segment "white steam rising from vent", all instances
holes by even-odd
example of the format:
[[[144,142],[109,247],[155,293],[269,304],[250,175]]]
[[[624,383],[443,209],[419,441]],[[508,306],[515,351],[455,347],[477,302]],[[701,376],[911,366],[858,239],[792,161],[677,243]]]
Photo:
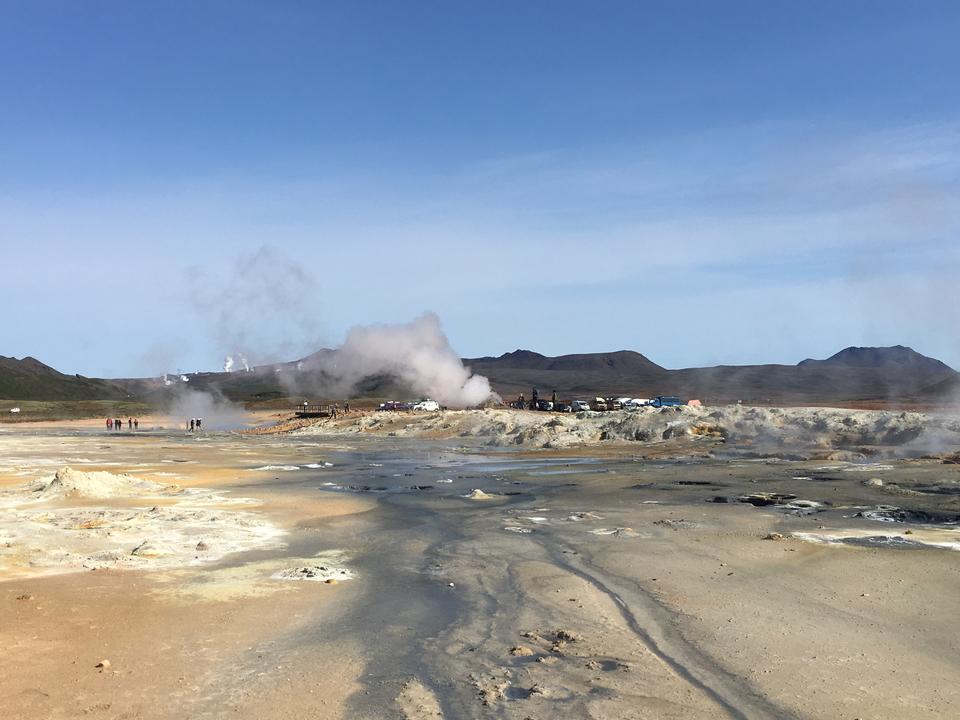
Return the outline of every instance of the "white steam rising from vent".
[[[396,379],[416,395],[433,398],[446,407],[459,408],[478,406],[495,396],[487,378],[470,372],[450,345],[437,316],[431,312],[408,323],[393,325],[380,324],[353,328],[348,334],[342,347],[311,362],[311,369],[321,370],[334,384],[348,390],[366,378],[386,375]]]

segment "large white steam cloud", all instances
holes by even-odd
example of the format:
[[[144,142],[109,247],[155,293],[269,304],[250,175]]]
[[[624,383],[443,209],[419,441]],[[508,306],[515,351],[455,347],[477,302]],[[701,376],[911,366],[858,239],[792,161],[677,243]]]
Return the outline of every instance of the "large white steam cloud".
[[[494,397],[488,378],[471,373],[450,345],[436,314],[427,313],[408,323],[391,325],[380,324],[353,328],[341,348],[318,359],[316,368],[322,370],[336,385],[351,388],[366,378],[386,375],[394,378],[416,395],[433,399],[448,407],[461,408],[479,405]]]
[[[451,347],[436,314],[427,313],[409,323],[391,326],[381,325],[356,328],[351,331],[339,353],[342,362],[359,369],[361,373],[368,375],[382,372],[397,377],[415,393],[429,396],[444,405],[458,407],[479,405],[491,398],[492,390],[486,377],[472,374]]]

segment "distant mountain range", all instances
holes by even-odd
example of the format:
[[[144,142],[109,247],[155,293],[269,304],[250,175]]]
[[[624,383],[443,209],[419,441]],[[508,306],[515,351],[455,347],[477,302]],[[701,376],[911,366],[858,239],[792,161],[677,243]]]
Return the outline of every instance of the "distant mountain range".
[[[464,360],[474,371],[487,376],[501,394],[508,398],[537,386],[542,393],[556,391],[563,397],[583,394],[650,396],[665,394],[695,397],[714,403],[742,401],[748,403],[806,402],[815,403],[894,400],[935,402],[941,396],[934,388],[939,383],[957,382],[957,373],[944,363],[903,346],[883,348],[847,348],[825,360],[805,360],[795,365],[764,365],[722,366],[669,370],[658,365],[639,353],[626,351],[612,353],[547,357],[529,351],[519,350],[496,357],[487,357]]]
[[[466,358],[463,362],[475,372],[488,377],[496,391],[508,399],[537,387],[545,397],[555,390],[563,398],[590,398],[596,395],[644,397],[666,394],[699,398],[708,403],[742,402],[765,404],[788,403],[914,402],[928,404],[960,400],[960,375],[944,363],[903,346],[885,347],[849,347],[824,360],[806,359],[795,365],[754,365],[667,369],[634,351],[565,355],[552,358],[529,350],[518,350],[495,357]],[[240,402],[274,400],[301,395],[323,400],[329,379],[313,368],[315,359],[336,352],[323,350],[301,361],[256,367],[251,372],[201,373],[188,376],[188,384],[171,377],[166,383],[156,378],[106,380],[64,375],[32,358],[0,358],[0,398],[14,400],[115,400],[134,398],[162,405],[180,387],[211,391]],[[362,397],[405,397],[406,392],[392,377],[368,377],[353,394]]]

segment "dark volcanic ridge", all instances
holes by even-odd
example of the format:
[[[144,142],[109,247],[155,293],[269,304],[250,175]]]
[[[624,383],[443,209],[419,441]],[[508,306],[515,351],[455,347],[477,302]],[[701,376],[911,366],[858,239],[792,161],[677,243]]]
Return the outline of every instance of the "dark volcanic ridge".
[[[80,375],[66,375],[29,356],[19,360],[15,358],[0,356],[0,399],[48,401],[71,400],[130,400],[130,394],[128,390],[112,381],[88,378]]]
[[[538,386],[542,394],[555,390],[563,397],[588,393],[645,397],[668,394],[699,398],[710,403],[735,402],[771,404],[809,402],[815,404],[846,401],[952,402],[958,399],[958,374],[946,364],[903,346],[885,348],[847,348],[825,360],[805,360],[795,365],[762,365],[722,366],[670,370],[658,365],[639,353],[628,351],[548,357],[525,350],[519,350],[499,356],[463,360],[475,371],[488,377],[496,390],[506,398]]]
[[[796,365],[776,364],[667,369],[635,351],[577,354],[550,357],[528,350],[518,350],[495,357],[465,358],[464,363],[476,373],[487,377],[499,395],[509,400],[536,387],[544,398],[555,390],[561,398],[604,396],[652,397],[658,395],[677,395],[715,404],[741,401],[748,404],[820,404],[862,402],[895,402],[933,405],[960,402],[960,376],[946,364],[903,346],[865,348],[849,347],[824,360],[805,359]],[[256,402],[304,396],[316,400],[350,397],[403,398],[410,393],[395,378],[383,375],[367,377],[352,389],[341,386],[323,368],[335,367],[336,350],[321,350],[298,361],[258,366],[249,371],[199,373],[187,375],[188,382],[181,382],[177,374],[167,378],[101,380],[63,374],[32,358],[17,359],[0,357],[0,398],[15,400],[44,400],[137,399],[160,405],[186,389],[210,392],[236,402]]]
[[[824,360],[807,359],[798,363],[798,367],[837,367],[871,369],[894,369],[933,376],[938,374],[949,375],[954,374],[953,370],[943,362],[923,355],[908,347],[898,345],[890,347],[849,347]]]

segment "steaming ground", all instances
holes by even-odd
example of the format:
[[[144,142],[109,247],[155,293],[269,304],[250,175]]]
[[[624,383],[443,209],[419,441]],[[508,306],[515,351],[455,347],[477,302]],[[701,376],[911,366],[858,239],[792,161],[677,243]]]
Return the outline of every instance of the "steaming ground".
[[[116,435],[97,430],[18,428],[0,434],[0,523],[9,536],[0,545],[0,717],[273,718],[853,718],[958,717],[960,644],[954,625],[960,582],[960,472],[957,428],[951,419],[913,414],[733,408],[573,416],[494,410],[425,414],[359,413],[289,433],[262,435],[171,431]],[[145,539],[167,553],[133,553]],[[63,565],[64,548],[85,562]],[[161,528],[179,527],[161,543]]]
[[[864,411],[824,408],[765,408],[734,405],[714,408],[684,406],[677,408],[646,408],[633,412],[560,414],[494,409],[423,414],[380,412],[319,421],[311,426],[297,431],[298,435],[368,433],[399,437],[474,438],[492,447],[566,448],[628,442],[642,449],[677,437],[720,441],[741,454],[752,452],[773,455],[857,459],[879,453],[917,454],[960,445],[960,420],[954,417],[902,412]]]

